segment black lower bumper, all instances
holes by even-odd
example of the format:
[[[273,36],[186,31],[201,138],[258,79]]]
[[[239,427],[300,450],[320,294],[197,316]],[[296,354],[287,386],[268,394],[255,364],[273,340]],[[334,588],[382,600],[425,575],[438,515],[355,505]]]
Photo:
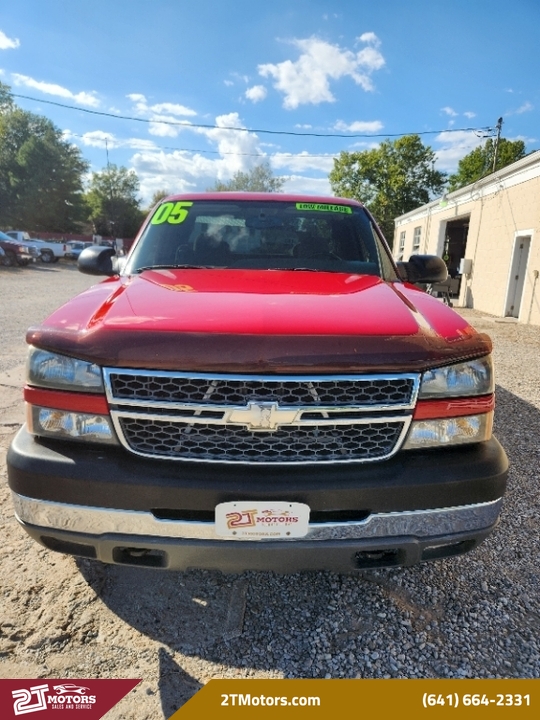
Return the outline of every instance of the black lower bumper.
[[[246,500],[278,500],[307,503],[313,513],[351,513],[356,517],[375,512],[396,512],[481,503],[499,499],[505,492],[508,465],[506,455],[496,439],[480,444],[451,449],[400,452],[387,461],[370,463],[287,466],[234,465],[150,460],[132,455],[121,448],[86,446],[79,443],[36,441],[23,426],[12,443],[7,456],[9,485],[14,492],[28,497],[64,503],[139,511],[167,510],[185,512],[185,519],[207,520],[212,518],[215,505],[224,502]]]
[[[186,539],[167,539],[153,537],[112,535],[92,536],[24,525],[27,532],[40,544],[52,550],[95,559],[112,564],[171,570],[212,569],[228,573],[236,573],[248,570],[287,573],[314,570],[327,570],[340,573],[350,573],[366,569],[415,565],[420,562],[451,557],[473,550],[491,533],[495,525],[472,532],[425,538],[421,539],[407,536],[357,540],[267,542],[205,541]]]
[[[341,572],[370,567],[404,565],[458,554],[474,548],[494,528],[505,489],[508,465],[504,451],[495,439],[472,446],[444,450],[403,452],[381,463],[288,466],[284,467],[155,461],[134,457],[122,449],[36,440],[22,427],[8,451],[8,477],[23,526],[37,541],[55,550],[121,564],[178,569],[193,567],[216,568],[231,572],[247,569],[285,571],[326,568]],[[318,537],[280,541],[232,541],[215,539],[211,531],[216,504],[243,501],[267,500],[306,503],[310,509],[310,531]],[[195,537],[182,531],[192,523],[202,535]],[[98,518],[101,525],[98,531],[93,521]],[[111,522],[118,517],[117,527]]]

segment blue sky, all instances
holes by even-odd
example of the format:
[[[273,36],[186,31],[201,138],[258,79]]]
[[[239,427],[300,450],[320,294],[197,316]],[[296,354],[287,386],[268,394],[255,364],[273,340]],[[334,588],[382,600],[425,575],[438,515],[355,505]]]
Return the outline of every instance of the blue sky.
[[[285,191],[315,193],[329,193],[328,173],[339,151],[372,148],[385,137],[412,132],[427,133],[422,139],[437,152],[437,169],[453,172],[461,158],[482,141],[481,128],[493,127],[502,115],[504,138],[524,140],[528,151],[540,148],[539,114],[540,110],[539,56],[540,4],[537,0],[384,0],[276,0],[272,2],[199,0],[24,0],[2,4],[0,11],[0,80],[11,86],[14,93],[35,99],[14,98],[20,107],[49,117],[82,152],[94,171],[103,169],[109,162],[135,169],[141,181],[141,197],[146,203],[156,189],[174,192],[202,190],[267,158],[277,176],[286,176]],[[45,101],[68,105],[75,109],[59,107]]]

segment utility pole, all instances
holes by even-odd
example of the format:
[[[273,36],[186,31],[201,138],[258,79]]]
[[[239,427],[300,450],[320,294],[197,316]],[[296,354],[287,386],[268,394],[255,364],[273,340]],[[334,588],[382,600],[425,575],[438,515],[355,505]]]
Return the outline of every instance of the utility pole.
[[[503,117],[499,117],[497,124],[497,135],[495,140],[494,153],[493,161],[492,172],[495,172],[498,156],[498,152],[501,133],[502,126],[503,122]]]

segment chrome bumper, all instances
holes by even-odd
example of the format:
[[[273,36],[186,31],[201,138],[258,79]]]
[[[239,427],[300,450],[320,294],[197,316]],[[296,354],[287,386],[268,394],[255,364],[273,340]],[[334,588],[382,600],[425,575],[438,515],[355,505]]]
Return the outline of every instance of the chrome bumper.
[[[134,541],[139,537],[151,537],[164,539],[217,541],[224,540],[215,533],[213,523],[189,521],[158,520],[152,513],[66,504],[34,499],[12,492],[13,502],[17,519],[22,525],[90,536],[113,535],[132,536]],[[421,539],[438,536],[475,532],[489,528],[497,522],[502,504],[502,498],[494,501],[463,506],[403,512],[376,513],[361,521],[326,523],[310,523],[307,536],[296,539],[285,539],[278,542],[287,544],[303,541],[327,541],[377,539],[399,536],[408,536]],[[235,542],[253,542],[253,540],[229,539]],[[256,543],[265,543],[270,541],[260,540]]]

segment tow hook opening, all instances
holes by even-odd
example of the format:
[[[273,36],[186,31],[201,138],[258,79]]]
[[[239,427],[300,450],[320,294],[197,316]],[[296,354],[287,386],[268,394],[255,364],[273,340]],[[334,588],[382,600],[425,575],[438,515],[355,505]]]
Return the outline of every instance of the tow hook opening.
[[[145,567],[150,567],[159,568],[166,567],[167,563],[167,554],[163,551],[148,548],[126,547],[115,547],[113,550],[113,561],[117,564]]]
[[[426,547],[423,551],[421,560],[432,560],[450,557],[462,554],[473,549],[478,543],[475,539],[470,539],[463,541],[440,545]]]
[[[398,566],[404,563],[405,558],[403,552],[398,549],[383,549],[385,550],[362,551],[355,553],[354,559],[355,567],[359,569],[387,567]]]

